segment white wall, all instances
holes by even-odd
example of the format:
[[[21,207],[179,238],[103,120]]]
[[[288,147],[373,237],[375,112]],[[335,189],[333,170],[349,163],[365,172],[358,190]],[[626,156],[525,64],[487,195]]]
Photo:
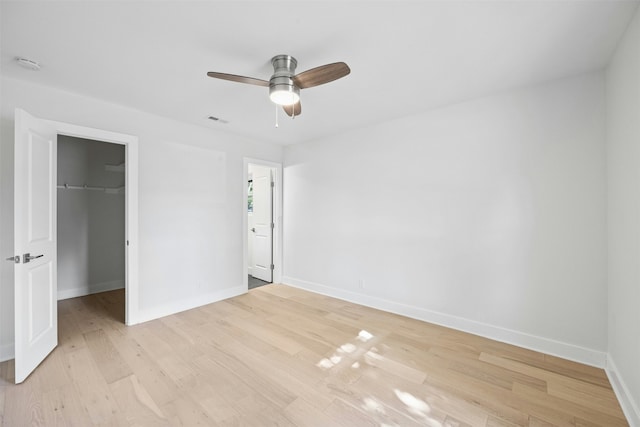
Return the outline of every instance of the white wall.
[[[68,189],[58,189],[58,236],[58,299],[64,299],[124,287],[125,271],[125,206],[124,193],[112,193],[108,192]],[[105,171],[105,164],[116,165],[123,163],[125,159],[125,149],[123,145],[105,143],[64,136],[58,136],[58,184],[83,185],[112,188],[124,187],[124,172]]]
[[[605,220],[604,107],[604,75],[597,73],[523,89],[435,110],[310,143],[286,147],[284,177],[284,282],[316,291],[462,329],[596,365],[604,365],[606,345]]]
[[[640,426],[640,131],[640,10],[638,10],[619,45],[606,73],[607,105],[607,153],[609,254],[608,259],[608,286],[609,327],[608,331],[609,373],[629,421],[633,425]]]
[[[0,253],[4,256],[13,255],[13,116],[15,107],[23,108],[37,117],[139,136],[139,318],[133,322],[157,317],[244,292],[243,283],[243,210],[246,204],[242,196],[246,178],[243,172],[243,156],[279,162],[283,153],[280,147],[235,136],[223,132],[181,123],[128,108],[67,92],[4,77],[0,82],[2,86],[0,161]],[[0,349],[2,358],[6,358],[13,341],[13,267],[6,261],[0,266]],[[209,112],[202,111],[203,121]]]

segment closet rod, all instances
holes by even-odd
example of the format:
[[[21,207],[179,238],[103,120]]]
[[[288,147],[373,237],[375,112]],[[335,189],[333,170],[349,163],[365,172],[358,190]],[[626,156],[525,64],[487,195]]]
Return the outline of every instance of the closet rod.
[[[124,186],[122,187],[111,188],[105,187],[99,187],[83,185],[82,186],[78,185],[70,185],[65,183],[65,184],[56,186],[61,189],[84,190],[97,191],[104,191],[108,193],[116,193],[124,191]]]

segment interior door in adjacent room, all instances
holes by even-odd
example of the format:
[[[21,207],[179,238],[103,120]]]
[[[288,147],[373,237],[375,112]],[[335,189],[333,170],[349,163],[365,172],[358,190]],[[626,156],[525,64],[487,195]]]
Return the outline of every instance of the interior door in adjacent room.
[[[15,123],[14,215],[14,228],[15,346],[15,383],[21,383],[57,345],[57,285],[56,206],[57,132],[52,126],[43,120],[34,117],[22,110],[16,108]]]
[[[271,168],[257,165],[251,165],[253,181],[253,225],[250,231],[250,236],[253,240],[252,249],[253,250],[252,257],[251,273],[253,277],[272,283],[272,252],[273,246],[272,242],[273,236],[273,174]]]

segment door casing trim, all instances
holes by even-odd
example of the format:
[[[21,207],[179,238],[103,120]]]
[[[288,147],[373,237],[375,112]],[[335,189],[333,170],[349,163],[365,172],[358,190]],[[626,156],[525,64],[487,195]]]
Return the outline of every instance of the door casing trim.
[[[248,290],[248,211],[247,207],[248,189],[246,184],[247,180],[249,164],[269,167],[274,170],[273,217],[274,228],[272,236],[273,253],[272,256],[274,266],[272,278],[273,283],[281,283],[283,274],[282,237],[282,203],[283,199],[282,194],[282,181],[283,169],[282,164],[264,160],[244,157],[243,160],[243,198],[242,196],[243,228],[243,287]]]
[[[123,145],[125,146],[125,237],[126,244],[125,257],[125,325],[131,325],[138,323],[139,301],[139,280],[138,249],[139,245],[138,234],[138,137],[136,136],[87,127],[56,121],[44,120],[55,128],[57,134],[67,136]]]

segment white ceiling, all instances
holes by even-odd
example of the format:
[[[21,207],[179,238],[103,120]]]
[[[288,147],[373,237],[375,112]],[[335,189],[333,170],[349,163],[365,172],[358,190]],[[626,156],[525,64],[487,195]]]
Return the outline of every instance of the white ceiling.
[[[533,1],[351,2],[347,1],[247,2],[115,2],[1,2],[1,72],[8,76],[61,88],[168,117],[279,144],[301,142],[511,88],[604,68],[639,2],[635,1]],[[270,57],[284,53],[298,58],[298,72],[330,62],[345,61],[353,72],[341,80],[302,91],[303,114],[293,121],[280,113],[280,128],[274,129],[275,108],[268,98],[268,89],[208,78],[206,71],[226,72],[269,80],[272,71]],[[41,62],[42,70],[36,73],[19,67],[14,60],[17,55]],[[206,120],[210,114],[230,121],[227,125]]]

